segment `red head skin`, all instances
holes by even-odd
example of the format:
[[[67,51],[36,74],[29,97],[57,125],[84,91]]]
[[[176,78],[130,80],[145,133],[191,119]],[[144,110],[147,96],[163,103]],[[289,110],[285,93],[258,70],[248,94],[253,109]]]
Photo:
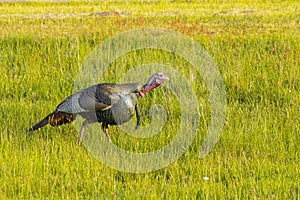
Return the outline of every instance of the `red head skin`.
[[[169,79],[165,74],[161,73],[158,73],[154,74],[149,78],[147,82],[139,93],[142,97],[148,92],[152,90],[162,84],[165,80],[169,80]]]

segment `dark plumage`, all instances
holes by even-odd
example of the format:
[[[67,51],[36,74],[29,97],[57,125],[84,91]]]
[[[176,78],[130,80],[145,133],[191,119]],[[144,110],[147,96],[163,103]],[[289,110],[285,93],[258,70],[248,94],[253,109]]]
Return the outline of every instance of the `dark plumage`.
[[[109,141],[111,141],[108,132],[108,125],[119,125],[128,122],[133,116],[135,111],[137,119],[137,127],[139,126],[140,118],[137,102],[137,98],[144,95],[151,90],[157,87],[169,78],[163,73],[156,73],[150,77],[145,85],[142,85],[138,83],[116,84],[104,83],[92,86],[82,90],[68,97],[58,105],[54,111],[29,129],[30,132],[34,131],[48,124],[54,126],[58,126],[69,123],[75,120],[78,115],[86,119],[82,124],[82,126],[78,138],[78,143],[81,143],[85,128],[91,123],[97,122],[102,123],[102,129],[106,135]]]

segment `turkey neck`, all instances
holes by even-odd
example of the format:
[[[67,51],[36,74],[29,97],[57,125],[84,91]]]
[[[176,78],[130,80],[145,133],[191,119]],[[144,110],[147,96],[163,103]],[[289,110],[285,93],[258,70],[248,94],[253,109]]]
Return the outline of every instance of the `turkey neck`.
[[[156,83],[152,83],[148,84],[149,83],[145,84],[140,92],[139,93],[141,97],[142,95],[142,97],[148,92],[159,86],[160,85]]]

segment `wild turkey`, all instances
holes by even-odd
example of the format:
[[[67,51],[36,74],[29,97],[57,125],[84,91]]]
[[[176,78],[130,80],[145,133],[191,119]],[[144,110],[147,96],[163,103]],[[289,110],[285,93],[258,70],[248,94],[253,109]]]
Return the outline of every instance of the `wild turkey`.
[[[89,124],[97,122],[102,123],[102,129],[111,143],[111,140],[108,131],[108,125],[119,125],[128,122],[133,116],[135,111],[137,119],[137,123],[136,127],[138,127],[140,122],[140,117],[137,102],[137,98],[144,95],[151,90],[157,87],[169,78],[164,73],[156,73],[150,77],[145,85],[142,85],[138,83],[116,84],[104,83],[95,85],[80,91],[68,97],[58,105],[54,111],[29,129],[30,132],[34,131],[48,124],[54,126],[58,126],[69,123],[75,120],[78,114],[86,120],[82,124],[78,138],[78,143],[81,142],[85,129]]]

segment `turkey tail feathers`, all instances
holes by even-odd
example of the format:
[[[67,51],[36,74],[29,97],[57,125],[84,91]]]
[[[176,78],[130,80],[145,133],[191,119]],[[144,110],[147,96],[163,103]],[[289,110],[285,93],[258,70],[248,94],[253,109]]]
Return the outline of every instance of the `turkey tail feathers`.
[[[37,123],[29,129],[29,132],[32,132],[48,124],[49,123],[48,120],[49,115]]]
[[[54,111],[43,119],[30,128],[29,131],[32,132],[48,124],[52,125],[53,126],[60,126],[60,125],[72,122],[75,118],[75,117],[73,114],[67,113],[62,112]]]

